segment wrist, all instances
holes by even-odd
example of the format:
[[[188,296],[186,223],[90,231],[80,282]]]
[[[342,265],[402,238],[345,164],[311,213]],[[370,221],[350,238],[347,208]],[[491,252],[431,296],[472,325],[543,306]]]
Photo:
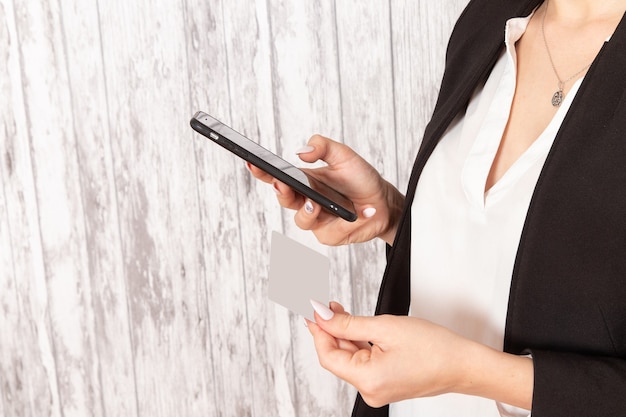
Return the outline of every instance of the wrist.
[[[534,377],[533,363],[532,358],[505,353],[477,343],[471,349],[463,355],[465,359],[454,391],[460,393],[488,398],[496,401],[525,409],[530,410],[532,405]]]
[[[397,231],[404,207],[405,198],[403,194],[398,191],[395,187],[388,182],[383,180],[384,181],[385,199],[387,201],[388,217],[388,223],[386,228],[378,237],[391,246],[393,245]]]

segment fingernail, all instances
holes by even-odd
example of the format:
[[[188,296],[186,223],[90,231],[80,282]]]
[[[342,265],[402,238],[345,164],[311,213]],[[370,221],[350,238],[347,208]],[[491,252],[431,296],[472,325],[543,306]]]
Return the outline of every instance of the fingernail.
[[[319,302],[314,300],[310,300],[310,302],[313,308],[318,315],[324,320],[329,320],[334,316],[334,312],[328,308],[328,307],[323,304]]]
[[[314,207],[310,200],[307,200],[305,203],[304,207],[305,211],[309,214],[312,214],[314,210]]]
[[[275,192],[277,195],[281,195],[282,193],[278,187],[278,185],[275,181],[273,184],[273,188]]]
[[[312,146],[305,146],[297,150],[296,151],[295,153],[298,154],[309,153],[315,150],[316,149]]]
[[[246,165],[247,169],[251,171],[251,164],[250,162],[246,162]]]
[[[363,214],[365,218],[369,218],[373,217],[376,213],[376,209],[372,207],[371,207],[363,210]]]

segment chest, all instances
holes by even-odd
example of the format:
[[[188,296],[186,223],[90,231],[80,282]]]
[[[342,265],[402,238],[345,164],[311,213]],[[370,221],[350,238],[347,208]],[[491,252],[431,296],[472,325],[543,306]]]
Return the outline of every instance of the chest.
[[[515,46],[517,57],[517,71],[516,90],[511,107],[511,114],[494,161],[487,184],[487,189],[497,182],[517,159],[528,149],[547,127],[559,108],[553,104],[553,95],[560,93],[563,98],[567,97],[577,80],[584,76],[592,61],[599,51],[603,43],[604,33],[591,27],[582,33],[559,33],[557,38],[552,40],[552,54],[549,47],[543,20],[544,10],[540,9],[533,15],[524,34]],[[560,37],[568,37],[568,42],[564,43],[560,41]],[[576,44],[578,48],[572,48],[571,44]]]

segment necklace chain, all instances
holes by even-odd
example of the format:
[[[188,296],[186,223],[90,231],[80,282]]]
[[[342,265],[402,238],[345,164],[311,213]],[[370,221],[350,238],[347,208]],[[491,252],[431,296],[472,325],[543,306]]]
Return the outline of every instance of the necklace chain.
[[[547,13],[548,8],[549,0],[546,0],[546,7],[542,18],[541,27],[542,34],[545,47],[553,70],[556,77],[558,81],[558,90],[553,94],[552,101],[552,105],[556,107],[560,106],[563,101],[564,97],[563,89],[566,83],[572,80],[585,71],[590,67],[592,63],[590,63],[570,77],[565,80],[561,80],[555,65],[546,39],[545,30],[545,21]]]

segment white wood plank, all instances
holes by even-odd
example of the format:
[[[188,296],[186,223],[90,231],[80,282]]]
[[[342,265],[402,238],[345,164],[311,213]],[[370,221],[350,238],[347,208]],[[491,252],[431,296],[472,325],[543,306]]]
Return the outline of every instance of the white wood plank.
[[[208,322],[210,329],[209,343],[212,351],[212,365],[216,414],[225,416],[252,415],[252,403],[249,393],[252,382],[248,367],[252,361],[248,337],[248,319],[245,304],[245,286],[241,248],[242,244],[237,215],[239,205],[236,176],[235,159],[200,136],[189,131],[186,137],[196,150],[197,189],[196,193],[201,217],[199,227],[202,231],[203,246],[200,255],[204,265],[202,273],[209,310]],[[188,1],[186,5],[188,20],[187,49],[190,85],[190,102],[189,117],[197,110],[205,111],[229,124],[228,64],[226,55],[221,3],[215,2],[207,9],[202,2]]]
[[[57,384],[59,403],[65,416],[80,415],[102,415],[96,356],[93,340],[93,321],[88,277],[84,254],[84,225],[82,216],[71,120],[66,69],[58,4],[54,2],[42,4],[18,2],[15,7],[17,41],[20,45],[25,107],[37,202],[38,214],[29,219],[38,219],[45,270],[45,286],[40,282],[34,283],[38,288],[27,296],[33,304],[38,318],[49,313],[51,340],[46,340],[47,332],[43,332],[38,338],[42,358],[48,371],[52,371],[51,364],[55,365],[56,373],[53,377]],[[54,354],[54,363],[49,356],[49,344]]]
[[[253,179],[246,170],[241,168],[242,162],[236,161],[237,171],[243,175],[237,177],[237,187],[239,194],[239,223],[242,239],[243,269],[245,276],[245,299],[249,325],[248,336],[252,358],[250,368],[253,415],[297,415],[293,405],[297,399],[293,390],[292,347],[293,338],[289,326],[289,313],[284,309],[278,308],[268,299],[267,292],[271,230],[281,231],[281,212],[271,188]],[[225,47],[227,52],[230,107],[230,121],[242,132],[272,150],[276,150],[275,110],[273,104],[270,18],[266,1],[246,1],[225,1],[223,15]]]
[[[101,383],[104,413],[108,416],[137,416],[136,393],[133,369],[132,340],[130,332],[124,271],[110,139],[104,75],[97,5],[96,1],[70,1],[62,3],[62,16],[67,62],[68,77],[71,82],[69,88],[76,144],[81,194],[85,221],[86,258],[88,262],[97,350],[99,379]]]
[[[458,16],[467,3],[467,0],[449,0],[433,2],[404,0],[390,2],[392,9],[393,37],[392,48],[394,60],[394,89],[397,138],[398,172],[398,186],[401,191],[405,191],[415,156],[421,142],[424,130],[430,118],[437,96],[445,62],[445,53],[449,35]]]
[[[389,3],[374,1],[344,1],[336,3],[339,61],[341,76],[342,113],[345,142],[351,146],[374,166],[389,182],[396,183],[397,167],[395,144],[392,57],[390,49],[391,35]],[[364,243],[351,247],[351,275],[354,298],[354,314],[373,314],[380,280],[385,264],[385,255],[384,244],[379,241]]]
[[[277,140],[277,151],[287,160],[297,165],[303,165],[295,155],[295,151],[306,144],[310,136],[317,133],[342,141],[342,129],[340,83],[336,46],[335,10],[331,2],[287,2],[271,1],[269,5],[272,27],[272,44]],[[292,318],[293,362],[295,379],[296,415],[344,415],[349,413],[354,394],[347,386],[319,366],[310,335],[300,318]],[[349,248],[331,248],[320,245],[311,233],[299,231],[293,223],[293,212],[285,211],[285,230],[288,235],[329,256],[331,261],[331,295],[349,308],[352,303],[352,290],[350,278]]]
[[[211,329],[214,342],[214,360],[221,412],[225,415],[294,415],[289,387],[291,378],[285,365],[290,363],[290,337],[279,337],[289,333],[287,313],[276,309],[267,298],[267,277],[270,231],[281,227],[280,211],[271,190],[251,178],[241,160],[200,138],[196,146],[198,150],[199,194],[203,220],[206,259],[213,264],[207,275],[209,300],[211,306]],[[197,12],[193,17],[192,34],[194,42],[188,46],[192,102],[265,146],[275,138],[272,107],[268,20],[263,2],[235,1],[211,9],[208,17]],[[203,10],[203,3],[188,3],[189,10]]]
[[[0,89],[3,93],[0,99],[0,174],[2,178],[4,205],[0,213],[4,226],[1,234],[3,259],[0,274],[0,304],[2,308],[0,324],[3,341],[0,345],[0,383],[2,387],[3,415],[36,415],[59,416],[61,412],[47,311],[47,295],[38,220],[36,197],[28,138],[24,99],[22,89],[21,59],[13,1],[1,0],[0,5],[0,58],[6,65],[0,66]]]
[[[204,324],[206,331],[205,338],[212,372],[207,379],[207,394],[212,400],[212,405],[206,410],[211,415],[219,415],[220,410],[230,410],[242,397],[231,393],[235,384],[222,381],[224,377],[231,381],[242,373],[238,363],[250,361],[248,354],[233,358],[228,349],[220,349],[223,344],[218,339],[232,328],[226,329],[232,324],[236,339],[238,335],[247,344],[241,334],[248,331],[220,316],[226,310],[228,316],[242,317],[241,304],[233,303],[234,308],[217,296],[215,302],[211,301],[212,287],[224,288],[224,300],[233,300],[228,292],[235,283],[235,291],[243,287],[242,282],[241,260],[235,256],[234,260],[223,254],[237,253],[237,249],[227,250],[222,248],[239,247],[240,238],[237,227],[230,222],[226,225],[218,223],[217,229],[223,232],[222,241],[214,237],[211,221],[220,222],[223,216],[239,204],[231,198],[232,191],[226,191],[231,183],[230,175],[224,171],[232,167],[228,164],[224,167],[223,159],[215,158],[205,162],[205,156],[210,150],[202,137],[189,129],[185,138],[193,145],[195,156],[191,162],[195,166],[197,182],[195,193],[200,217],[196,225],[201,232],[202,246],[199,251],[200,273],[198,277],[202,284],[202,295],[207,301],[207,315]],[[224,48],[223,27],[217,27],[222,15],[221,1],[212,1],[207,9],[204,2],[188,0],[184,2],[187,65],[189,87],[188,98],[190,105],[188,117],[199,110],[205,111],[222,120],[228,112],[229,98],[227,92],[227,65]],[[246,370],[241,384],[249,383]],[[222,368],[222,356],[230,360]],[[212,175],[211,168],[221,172],[217,175]]]
[[[212,374],[213,370],[207,346],[212,343],[206,325],[212,306],[208,306],[204,284],[203,253],[195,177],[193,145],[189,132],[189,107],[184,18],[180,3],[129,2],[120,0],[101,3],[99,11],[108,102],[110,130],[125,272],[127,281],[136,377],[138,414],[154,416],[190,415],[213,410]]]

